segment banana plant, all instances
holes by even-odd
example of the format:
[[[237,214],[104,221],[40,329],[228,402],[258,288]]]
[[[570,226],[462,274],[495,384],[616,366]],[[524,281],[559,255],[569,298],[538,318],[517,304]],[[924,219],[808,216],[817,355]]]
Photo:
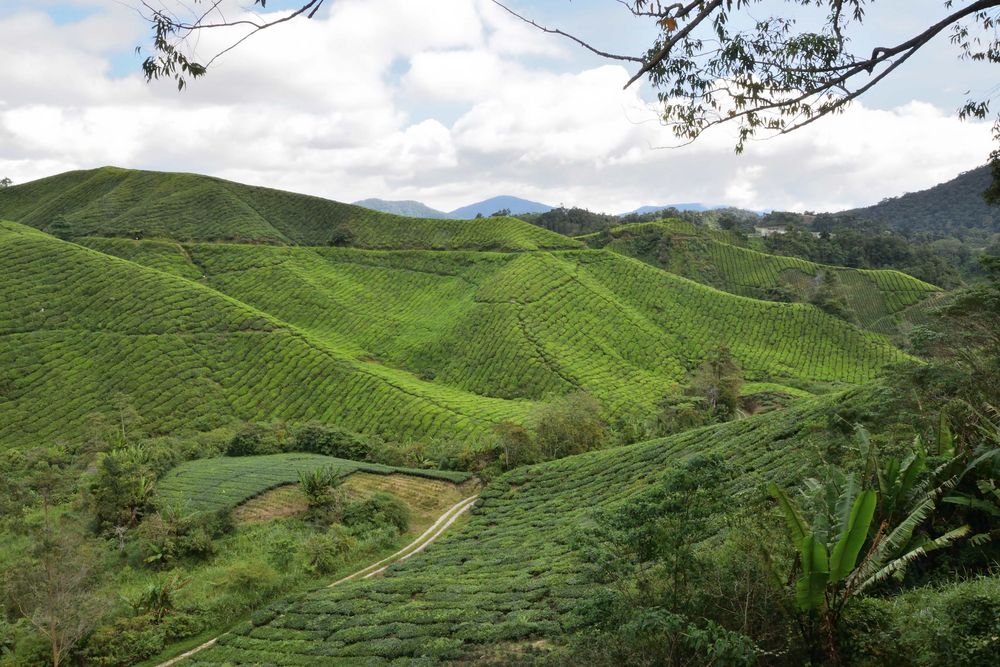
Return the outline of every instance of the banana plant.
[[[831,526],[828,518],[818,514],[814,522],[807,521],[802,511],[783,489],[772,483],[769,490],[782,509],[793,544],[797,547],[799,576],[796,582],[796,603],[800,610],[807,612],[837,608],[838,591],[857,566],[859,556],[867,539],[877,505],[877,494],[872,490],[859,491],[853,476],[841,491],[827,514],[833,516],[836,522]]]
[[[772,482],[768,491],[776,499],[785,519],[796,553],[795,604],[805,616],[804,631],[811,646],[822,644],[828,662],[837,663],[837,629],[843,609],[860,592],[891,577],[901,577],[908,564],[969,534],[971,528],[965,524],[934,539],[916,531],[930,516],[942,494],[953,489],[958,477],[950,478],[935,488],[913,498],[922,466],[920,453],[915,453],[902,461],[890,460],[883,466],[875,466],[878,489],[861,489],[855,477],[834,470],[827,481],[807,480],[805,498],[810,501],[808,515],[784,490]]]

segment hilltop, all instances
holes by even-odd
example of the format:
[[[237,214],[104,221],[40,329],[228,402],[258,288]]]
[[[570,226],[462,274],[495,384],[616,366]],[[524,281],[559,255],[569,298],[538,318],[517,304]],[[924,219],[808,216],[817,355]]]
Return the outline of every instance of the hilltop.
[[[545,204],[508,195],[503,195],[490,198],[455,209],[449,213],[450,217],[460,219],[471,219],[479,215],[486,217],[502,210],[508,210],[513,215],[532,213],[541,213],[551,210],[551,206]]]
[[[834,215],[851,216],[884,223],[893,229],[910,233],[926,232],[938,236],[961,236],[969,231],[988,232],[1000,232],[1000,210],[986,204],[982,197],[992,178],[989,165],[963,173],[951,180],[928,189],[885,199],[875,205],[843,211]]]
[[[349,246],[371,248],[399,248],[517,250],[578,247],[576,242],[512,218],[492,218],[489,226],[456,220],[435,220],[406,218],[315,197],[251,186],[200,175],[138,171],[107,167],[94,170],[71,172],[0,190],[0,218],[18,221],[66,239],[90,236],[181,241],[222,241],[253,244]]]
[[[443,219],[452,217],[447,213],[430,207],[420,202],[412,200],[386,200],[375,198],[370,198],[353,202],[357,206],[387,213],[409,217],[437,219]]]

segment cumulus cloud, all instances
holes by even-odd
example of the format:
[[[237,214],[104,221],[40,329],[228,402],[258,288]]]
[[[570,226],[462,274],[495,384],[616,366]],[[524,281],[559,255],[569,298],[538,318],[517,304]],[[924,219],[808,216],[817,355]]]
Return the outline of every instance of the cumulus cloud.
[[[0,41],[5,47],[5,66],[0,72],[0,173],[21,182],[67,169],[113,164],[137,168],[193,171],[350,201],[370,196],[420,200],[444,210],[497,194],[512,194],[548,202],[620,213],[640,205],[689,201],[763,208],[830,210],[864,204],[943,181],[984,161],[992,139],[985,123],[962,123],[949,112],[909,97],[880,110],[861,105],[788,136],[750,144],[742,157],[733,154],[733,130],[719,127],[691,146],[666,149],[677,141],[658,121],[650,96],[639,87],[621,89],[629,74],[622,66],[577,58],[575,48],[529,27],[485,0],[339,0],[313,21],[300,20],[263,32],[218,60],[209,75],[180,94],[167,82],[147,86],[138,73],[113,77],[110,59],[141,40],[147,29],[136,15],[112,0],[72,0],[93,12],[73,21],[55,22],[45,3],[16,3],[0,16]],[[239,33],[205,32],[192,47],[204,59],[226,48]]]

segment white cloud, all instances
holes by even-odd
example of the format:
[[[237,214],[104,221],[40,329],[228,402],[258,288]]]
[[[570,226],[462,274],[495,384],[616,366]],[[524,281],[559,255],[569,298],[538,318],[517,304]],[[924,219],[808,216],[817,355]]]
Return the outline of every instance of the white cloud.
[[[751,143],[742,157],[733,154],[733,129],[717,128],[689,147],[656,149],[677,143],[638,88],[621,89],[630,72],[618,65],[583,66],[565,42],[534,30],[485,0],[337,0],[327,14],[310,21],[300,20],[263,32],[220,59],[209,75],[180,94],[167,82],[147,86],[137,73],[119,79],[109,76],[111,55],[139,41],[147,28],[113,0],[76,0],[103,10],[81,21],[58,26],[35,8],[0,15],[0,43],[4,44],[5,66],[0,72],[0,173],[21,182],[67,169],[116,164],[128,167],[193,171],[350,201],[369,196],[418,199],[444,210],[497,194],[514,194],[547,202],[617,212],[645,204],[697,201],[761,208],[838,209],[933,185],[984,162],[992,140],[986,123],[961,123],[951,113],[908,98],[888,111],[858,106],[786,137]],[[235,36],[205,32],[196,46],[202,58],[219,51]]]

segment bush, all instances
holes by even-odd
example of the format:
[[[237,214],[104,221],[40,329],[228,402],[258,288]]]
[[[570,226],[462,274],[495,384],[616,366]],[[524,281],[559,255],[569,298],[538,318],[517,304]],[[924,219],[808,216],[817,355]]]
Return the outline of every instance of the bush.
[[[994,577],[971,580],[941,588],[927,588],[917,589],[891,599],[870,598],[861,600],[850,608],[844,622],[842,642],[845,659],[853,664],[873,667],[877,665],[927,667],[946,664],[958,667],[990,667],[996,664],[1000,633],[1000,580]]]
[[[581,391],[557,399],[545,406],[535,414],[534,440],[543,458],[548,460],[585,452],[598,448],[608,436],[607,428],[601,417],[601,406],[591,395]]]
[[[145,563],[160,567],[165,567],[182,558],[206,559],[214,554],[216,549],[214,540],[233,530],[233,521],[229,511],[204,514],[183,514],[175,510],[167,510],[150,515],[138,528],[139,544],[139,555]]]
[[[372,451],[372,445],[365,437],[342,428],[312,423],[302,427],[295,432],[293,446],[296,451],[313,453],[358,461],[367,460]]]
[[[306,565],[309,570],[318,574],[328,574],[334,571],[343,563],[344,559],[355,547],[357,543],[355,538],[343,527],[334,525],[325,533],[310,537],[303,546],[303,550],[306,560]]]
[[[259,424],[246,424],[232,437],[226,448],[226,456],[251,456],[278,453],[281,448],[274,432]]]
[[[410,514],[408,507],[396,497],[384,492],[380,492],[367,499],[350,503],[344,508],[343,519],[344,525],[355,529],[365,526],[377,527],[381,525],[391,525],[401,534],[409,528]]]
[[[143,661],[157,654],[163,649],[166,638],[165,629],[158,624],[152,615],[143,615],[129,618],[119,618],[111,624],[99,627],[90,638],[84,650],[88,664],[100,665],[110,667],[127,667]]]

